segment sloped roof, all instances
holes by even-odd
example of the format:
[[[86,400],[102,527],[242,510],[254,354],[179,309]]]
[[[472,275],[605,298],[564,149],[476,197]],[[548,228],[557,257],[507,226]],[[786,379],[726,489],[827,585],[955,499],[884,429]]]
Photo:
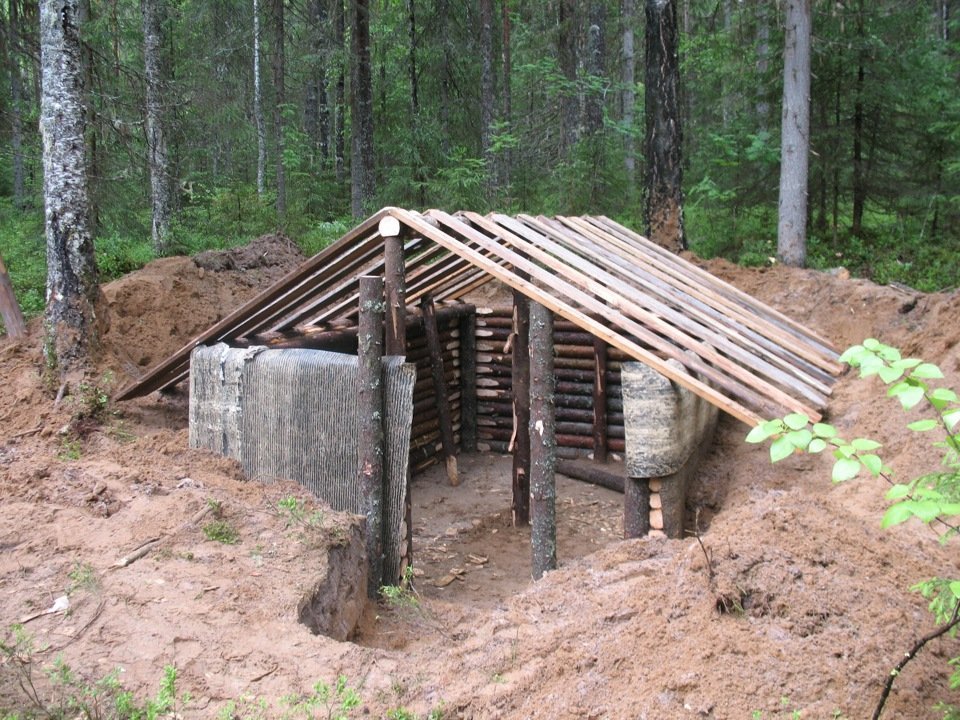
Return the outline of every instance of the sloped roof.
[[[269,333],[310,333],[338,324],[355,324],[358,311],[359,276],[384,273],[383,239],[377,226],[387,215],[397,219],[403,229],[407,303],[411,306],[427,294],[438,302],[456,300],[496,278],[748,424],[789,412],[800,412],[818,420],[840,367],[832,344],[800,324],[606,217],[553,217],[462,212],[452,215],[436,209],[422,213],[386,207],[196,338],[124,391],[118,399],[128,399],[176,384],[188,375],[191,349],[200,344],[242,342]],[[667,363],[668,358],[680,362],[682,369]]]

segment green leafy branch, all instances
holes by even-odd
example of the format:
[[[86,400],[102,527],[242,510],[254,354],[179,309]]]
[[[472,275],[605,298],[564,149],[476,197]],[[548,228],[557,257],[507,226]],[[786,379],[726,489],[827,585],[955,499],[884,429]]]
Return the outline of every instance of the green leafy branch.
[[[884,515],[882,527],[891,527],[915,516],[926,523],[936,522],[947,529],[944,539],[960,531],[960,526],[945,519],[960,516],[960,433],[956,432],[960,417],[957,393],[946,387],[931,387],[928,381],[944,378],[937,365],[912,358],[902,358],[899,350],[868,338],[862,345],[855,345],[842,354],[840,360],[858,369],[861,378],[876,376],[888,386],[887,396],[898,400],[904,410],[911,410],[925,400],[934,416],[908,423],[909,430],[922,433],[941,428],[946,438],[933,444],[945,451],[942,464],[946,470],[920,476],[906,483],[895,482],[892,471],[874,451],[883,446],[870,438],[842,439],[834,426],[826,423],[812,423],[805,414],[795,413],[761,423],[752,429],[745,441],[759,444],[771,439],[770,458],[775,463],[801,451],[816,455],[830,448],[835,460],[831,476],[834,482],[844,482],[857,477],[864,468],[873,476],[883,478],[892,486],[885,497],[893,502]]]
[[[750,444],[771,441],[770,458],[775,463],[799,452],[818,454],[830,449],[834,458],[832,478],[835,483],[856,478],[864,468],[874,477],[883,477],[891,486],[885,497],[892,503],[883,516],[882,527],[890,527],[915,517],[928,524],[936,522],[947,529],[940,537],[942,543],[960,531],[960,526],[949,520],[960,516],[960,407],[957,394],[950,388],[932,386],[930,381],[943,379],[943,373],[936,365],[914,358],[903,358],[899,350],[870,338],[844,352],[840,360],[859,370],[860,378],[877,377],[887,386],[887,396],[898,400],[905,411],[912,410],[923,403],[931,416],[908,423],[907,428],[919,434],[939,429],[943,437],[932,445],[942,452],[941,470],[925,474],[903,483],[894,480],[892,471],[875,452],[883,446],[870,438],[843,439],[832,424],[812,423],[806,415],[798,413],[760,423],[745,438]],[[953,635],[960,624],[960,580],[933,578],[912,587],[930,601],[929,606],[939,625],[937,629],[921,638],[887,676],[881,696],[873,715],[874,720],[880,717],[894,680],[913,657],[931,640],[949,633]],[[949,663],[954,669],[951,679],[951,688],[960,687],[960,658],[953,658]],[[960,712],[950,705],[940,704],[946,718],[960,718]]]

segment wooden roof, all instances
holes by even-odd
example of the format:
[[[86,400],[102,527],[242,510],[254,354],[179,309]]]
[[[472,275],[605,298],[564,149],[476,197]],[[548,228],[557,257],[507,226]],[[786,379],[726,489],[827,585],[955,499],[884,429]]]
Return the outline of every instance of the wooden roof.
[[[438,302],[454,301],[496,278],[748,424],[789,412],[800,412],[818,420],[841,367],[831,343],[800,324],[606,217],[552,217],[461,212],[454,215],[435,209],[422,213],[386,207],[197,337],[121,393],[119,399],[128,399],[176,384],[188,375],[191,350],[198,344],[255,342],[266,336],[309,334],[357,321],[359,276],[384,273],[383,241],[377,226],[387,215],[397,219],[404,230],[407,305],[413,306],[426,294]],[[670,358],[680,362],[682,369],[666,362]]]

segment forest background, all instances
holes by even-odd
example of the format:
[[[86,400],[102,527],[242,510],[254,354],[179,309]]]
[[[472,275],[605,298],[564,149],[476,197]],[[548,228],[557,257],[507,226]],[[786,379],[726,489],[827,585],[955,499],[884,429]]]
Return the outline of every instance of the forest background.
[[[117,277],[159,256],[232,246],[280,228],[311,254],[346,231],[356,218],[385,205],[558,214],[606,214],[642,230],[644,8],[633,0],[166,0],[82,0],[88,167],[102,280]],[[817,268],[844,266],[859,275],[930,291],[960,286],[960,49],[956,0],[812,0],[813,29],[807,263]],[[690,248],[704,257],[722,255],[751,266],[775,261],[784,33],[781,1],[681,0],[679,5],[685,229]],[[29,316],[43,311],[45,282],[38,3],[32,0],[0,1],[0,134],[0,255],[8,266],[19,301]],[[151,155],[157,149],[149,112],[164,120],[168,180],[173,191],[168,229],[159,243],[152,235]],[[373,128],[353,127],[351,108],[363,83],[369,83]],[[367,14],[369,37],[357,30],[357,12]],[[160,64],[144,62],[152,47]]]

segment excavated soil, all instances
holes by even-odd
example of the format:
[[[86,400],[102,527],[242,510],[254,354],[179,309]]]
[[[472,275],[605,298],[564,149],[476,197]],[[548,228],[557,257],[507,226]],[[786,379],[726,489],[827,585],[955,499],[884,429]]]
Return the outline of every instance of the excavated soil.
[[[0,342],[0,620],[4,628],[21,621],[37,643],[31,662],[46,666],[60,654],[83,678],[96,679],[119,667],[123,685],[141,694],[154,693],[164,665],[177,667],[179,688],[192,696],[180,717],[213,718],[232,698],[263,698],[277,715],[281,697],[343,674],[364,700],[353,716],[381,717],[401,706],[421,715],[440,707],[447,718],[695,718],[870,717],[886,675],[916,639],[934,627],[923,600],[907,588],[924,577],[960,573],[954,548],[940,546],[929,527],[912,524],[881,531],[884,483],[865,478],[833,486],[826,458],[798,457],[771,467],[764,448],[744,444],[745,426],[725,417],[692,491],[690,513],[699,512],[700,538],[623,540],[618,494],[559,478],[560,569],[530,583],[529,532],[509,524],[509,460],[494,456],[461,457],[462,486],[449,488],[438,470],[414,479],[416,604],[367,606],[353,643],[315,634],[298,620],[311,601],[342,620],[363,609],[349,595],[331,597],[330,578],[349,575],[358,520],[323,507],[291,483],[260,485],[246,481],[235,463],[187,447],[186,390],[108,406],[101,420],[70,420],[98,406],[89,388],[56,405],[41,384],[37,324],[26,341]],[[235,252],[161,260],[104,288],[110,318],[103,383],[123,386],[302,260],[287,240],[272,236]],[[705,268],[813,327],[841,348],[872,335],[939,364],[949,377],[960,377],[958,293],[927,295],[832,274],[783,268],[745,269],[713,260]],[[885,444],[885,460],[906,477],[934,468],[938,457],[904,427],[900,411],[872,385],[848,375],[839,380],[828,412],[843,434],[874,436]],[[885,717],[934,718],[936,701],[958,699],[948,687],[945,660],[960,653],[956,638],[937,639],[897,678]],[[0,709],[22,703],[12,682],[16,660],[1,658]],[[208,538],[214,521],[237,533],[234,545]],[[282,512],[277,502],[303,499],[303,513]]]

